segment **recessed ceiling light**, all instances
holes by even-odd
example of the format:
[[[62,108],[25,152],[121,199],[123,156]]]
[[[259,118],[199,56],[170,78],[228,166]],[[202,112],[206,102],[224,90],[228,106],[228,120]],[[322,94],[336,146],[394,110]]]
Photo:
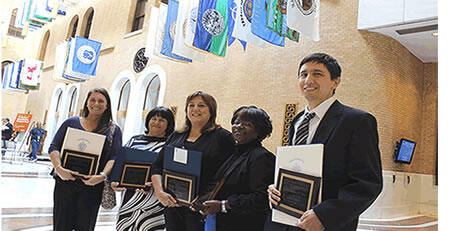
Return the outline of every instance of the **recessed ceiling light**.
[[[433,31],[432,36],[437,37],[438,37],[438,32],[434,32]]]

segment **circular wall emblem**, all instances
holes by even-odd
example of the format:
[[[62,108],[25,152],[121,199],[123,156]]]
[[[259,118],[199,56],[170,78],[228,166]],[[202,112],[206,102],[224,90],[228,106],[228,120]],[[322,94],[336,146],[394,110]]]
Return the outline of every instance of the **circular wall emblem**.
[[[204,28],[207,32],[213,36],[217,36],[221,34],[224,30],[225,29],[224,20],[223,16],[216,10],[214,9],[207,9],[203,14],[201,20],[201,22]]]
[[[316,6],[316,1],[310,0],[294,0],[296,4],[296,5],[300,12],[304,15],[309,15],[316,11],[317,5]]]
[[[77,57],[79,61],[85,64],[90,64],[94,62],[96,58],[96,51],[91,47],[87,45],[86,45],[79,47],[79,49],[77,51]]]
[[[249,22],[251,22],[252,12],[253,4],[253,0],[245,0],[243,4],[243,11],[245,16]]]
[[[141,72],[146,67],[148,60],[148,58],[144,56],[145,50],[145,48],[141,48],[136,54],[134,58],[133,65],[134,71],[137,73]]]

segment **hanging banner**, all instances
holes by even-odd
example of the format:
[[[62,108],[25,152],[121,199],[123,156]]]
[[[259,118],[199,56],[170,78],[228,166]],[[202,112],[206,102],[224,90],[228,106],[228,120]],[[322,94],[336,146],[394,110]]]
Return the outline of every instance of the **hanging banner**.
[[[193,46],[204,51],[209,52],[218,56],[225,56],[226,52],[227,41],[228,35],[228,0],[200,0],[199,5],[197,17],[197,24],[195,33],[194,38]]]
[[[70,41],[70,42],[64,75],[65,77],[74,78],[81,78],[87,80],[96,75],[96,70],[101,47],[101,42],[96,41],[77,36]]]
[[[38,90],[40,87],[40,76],[42,69],[43,62],[38,60],[30,59],[25,59],[23,63],[21,68],[21,72],[19,80],[19,86],[26,89],[33,90]]]
[[[19,78],[23,61],[21,60],[16,62],[15,62],[8,65],[4,68],[3,76],[2,89],[6,91],[7,92],[15,92],[28,93],[28,90],[20,87],[19,84]]]
[[[251,31],[253,34],[270,43],[279,46],[284,47],[285,43],[285,38],[277,33],[271,30],[267,26],[267,8],[271,6],[269,6],[269,0],[254,0],[253,3],[252,16],[252,20]]]
[[[303,35],[310,38],[314,41],[319,41],[319,28],[320,6],[320,0],[288,0],[287,9],[287,26],[299,32]]]

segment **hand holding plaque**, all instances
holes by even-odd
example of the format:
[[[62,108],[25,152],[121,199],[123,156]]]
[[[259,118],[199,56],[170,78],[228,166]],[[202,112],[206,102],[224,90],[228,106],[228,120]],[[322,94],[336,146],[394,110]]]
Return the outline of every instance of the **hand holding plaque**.
[[[274,209],[276,209],[298,218],[300,218],[303,214],[314,206],[317,202],[320,188],[320,184],[321,178],[319,177],[309,175],[280,168],[279,171],[276,189],[281,193],[280,200],[279,204],[274,206]]]
[[[80,178],[83,176],[95,175],[97,171],[99,162],[99,159],[107,136],[69,127],[66,132],[62,147],[61,153],[61,161],[63,168],[79,173],[74,177]]]
[[[168,193],[172,195],[177,201],[179,205],[184,206],[190,206],[193,201],[196,197],[196,188],[195,188],[197,184],[196,180],[196,176],[184,174],[179,173],[167,170],[164,170],[162,179],[163,177],[164,190]]]
[[[145,150],[140,150],[132,148],[126,147],[122,147],[121,151],[118,153],[117,160],[111,172],[110,179],[119,183],[117,186],[119,187],[137,189],[147,189],[146,184],[150,180],[151,172],[151,163],[154,162],[158,155],[158,153]]]
[[[62,153],[62,160],[61,160],[63,168],[79,173],[79,174],[75,176],[93,175],[96,173],[99,156],[98,155],[65,149],[64,149]]]
[[[146,188],[146,183],[149,179],[150,175],[151,164],[147,163],[135,163],[125,162],[123,165],[122,171],[119,184],[119,187],[137,188],[141,188],[142,189]]]

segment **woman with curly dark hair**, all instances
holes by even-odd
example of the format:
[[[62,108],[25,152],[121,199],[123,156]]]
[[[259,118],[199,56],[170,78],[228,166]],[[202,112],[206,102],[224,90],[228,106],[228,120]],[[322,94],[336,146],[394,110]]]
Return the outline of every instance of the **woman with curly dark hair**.
[[[269,137],[272,131],[272,126],[270,118],[265,111],[254,106],[244,106],[237,109],[234,113],[231,121],[232,127],[232,134],[236,143],[236,148],[233,154],[220,168],[215,176],[216,181],[224,180],[224,183],[214,200],[204,201],[202,212],[205,214],[216,214],[216,230],[223,231],[254,231],[263,230],[266,214],[270,211],[266,191],[267,185],[272,183],[274,179],[275,155],[262,146],[261,142],[267,137]]]

